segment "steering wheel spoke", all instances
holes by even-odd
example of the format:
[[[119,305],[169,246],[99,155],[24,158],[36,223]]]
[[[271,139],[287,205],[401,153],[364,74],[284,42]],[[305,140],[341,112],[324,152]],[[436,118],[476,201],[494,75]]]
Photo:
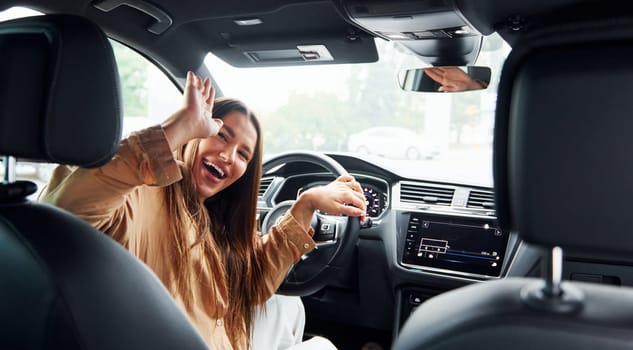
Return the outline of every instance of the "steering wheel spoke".
[[[333,216],[319,213],[315,213],[317,224],[314,230],[315,230],[313,238],[317,244],[321,244],[331,242],[336,242],[337,237],[337,233],[340,229],[339,226],[343,223],[341,219]],[[348,218],[344,218],[345,222]]]

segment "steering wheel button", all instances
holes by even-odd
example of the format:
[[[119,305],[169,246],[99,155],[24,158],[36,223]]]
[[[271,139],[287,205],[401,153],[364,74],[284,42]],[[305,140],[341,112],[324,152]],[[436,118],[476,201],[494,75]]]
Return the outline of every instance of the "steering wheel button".
[[[325,235],[333,235],[335,231],[335,225],[330,223],[321,223],[319,233]]]

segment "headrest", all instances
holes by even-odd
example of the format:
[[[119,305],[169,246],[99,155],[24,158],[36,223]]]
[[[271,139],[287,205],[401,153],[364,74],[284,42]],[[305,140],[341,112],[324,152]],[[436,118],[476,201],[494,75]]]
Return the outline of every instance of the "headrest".
[[[633,251],[633,131],[633,94],[629,86],[633,83],[633,23],[632,19],[612,18],[607,20],[552,27],[529,33],[518,41],[505,63],[499,87],[495,125],[494,162],[495,194],[500,225],[507,230],[516,230],[525,241],[544,246],[559,246],[575,250],[632,255]]]
[[[0,155],[9,155],[23,158],[90,167],[98,166],[110,160],[119,145],[122,127],[121,101],[117,69],[111,46],[103,32],[94,24],[82,17],[67,15],[47,15],[19,19],[0,23]]]

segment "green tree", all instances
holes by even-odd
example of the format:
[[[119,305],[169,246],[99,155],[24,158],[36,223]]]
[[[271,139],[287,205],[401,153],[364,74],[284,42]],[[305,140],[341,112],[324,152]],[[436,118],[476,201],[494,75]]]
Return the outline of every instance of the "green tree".
[[[148,90],[146,84],[148,78],[147,63],[138,53],[123,45],[113,41],[111,41],[116,58],[121,82],[124,113],[126,117],[144,117],[148,115]]]
[[[357,122],[350,118],[354,113],[349,103],[333,93],[318,92],[312,95],[302,94],[293,94],[289,96],[288,103],[271,113],[265,118],[264,133],[264,148],[268,154],[272,154],[296,149],[326,151],[346,151],[349,131],[357,129]]]
[[[350,90],[350,102],[355,108],[356,114],[362,117],[366,123],[366,127],[377,126],[396,126],[408,128],[418,132],[423,131],[425,114],[424,94],[403,92],[398,83],[398,72],[405,67],[418,67],[424,64],[416,57],[402,53],[403,50],[393,49],[385,49],[384,46],[397,46],[397,43],[376,40],[376,44],[381,54],[380,61],[369,65],[355,65],[351,67],[351,74],[347,83]]]
[[[480,104],[481,92],[477,91],[471,92],[458,92],[451,100],[451,112],[450,125],[451,131],[456,132],[456,142],[459,144],[461,140],[461,135],[465,126],[470,125],[474,125],[480,121],[481,117]]]
[[[355,114],[359,116],[370,126],[381,125],[388,125],[393,123],[392,119],[398,115],[396,112],[398,106],[399,96],[402,92],[397,84],[396,75],[391,57],[381,57],[380,61],[367,65],[351,66],[351,73],[348,82],[350,94],[350,104],[355,107]]]

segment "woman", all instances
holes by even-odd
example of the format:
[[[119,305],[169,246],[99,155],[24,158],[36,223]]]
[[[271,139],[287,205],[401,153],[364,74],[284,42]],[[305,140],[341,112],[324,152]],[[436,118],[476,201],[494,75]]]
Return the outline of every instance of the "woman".
[[[123,140],[117,153],[109,163],[97,169],[73,169],[61,166],[55,170],[44,195],[43,200],[69,210],[112,237],[150,266],[186,312],[210,347],[214,349],[247,349],[250,345],[250,333],[257,308],[272,296],[292,264],[314,247],[310,222],[315,209],[364,218],[365,202],[360,185],[350,176],[342,176],[328,185],[303,192],[283,219],[262,239],[256,233],[256,209],[258,185],[261,177],[262,143],[260,127],[253,114],[239,101],[221,98],[214,104],[214,91],[208,79],[203,80],[188,72],[183,106],[160,125],[140,131]]]

